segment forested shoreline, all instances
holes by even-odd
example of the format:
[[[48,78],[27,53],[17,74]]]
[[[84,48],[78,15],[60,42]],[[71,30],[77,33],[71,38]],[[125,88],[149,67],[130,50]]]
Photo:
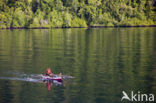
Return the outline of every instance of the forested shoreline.
[[[0,28],[43,28],[64,27],[104,27],[133,26],[152,26],[156,25],[156,0],[0,0]]]

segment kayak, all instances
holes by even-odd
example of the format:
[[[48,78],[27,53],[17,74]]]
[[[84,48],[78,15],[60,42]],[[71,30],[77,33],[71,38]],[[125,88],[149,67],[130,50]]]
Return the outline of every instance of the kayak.
[[[42,75],[42,80],[47,81],[55,81],[62,82],[63,80],[63,78],[59,76],[57,76],[51,77]]]

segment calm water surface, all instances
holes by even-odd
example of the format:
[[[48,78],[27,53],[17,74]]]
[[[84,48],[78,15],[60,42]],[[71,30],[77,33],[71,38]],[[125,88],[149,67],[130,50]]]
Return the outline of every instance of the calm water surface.
[[[156,28],[99,28],[95,29],[63,29],[41,30],[0,30],[0,103],[121,103],[122,91],[126,91],[129,95],[131,91],[145,93],[149,94],[150,93],[156,94]],[[51,67],[52,71],[55,73],[59,73],[61,72],[65,75],[75,77],[71,79],[65,80],[63,85],[59,84],[52,84],[49,91],[47,87],[47,84],[36,81],[38,76],[44,73],[47,67]]]

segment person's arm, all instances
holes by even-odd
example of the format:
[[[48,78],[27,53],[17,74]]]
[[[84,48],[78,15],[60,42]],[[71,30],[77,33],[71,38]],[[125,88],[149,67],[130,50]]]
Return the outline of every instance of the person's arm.
[[[52,73],[48,75],[51,77],[53,77],[55,75]]]

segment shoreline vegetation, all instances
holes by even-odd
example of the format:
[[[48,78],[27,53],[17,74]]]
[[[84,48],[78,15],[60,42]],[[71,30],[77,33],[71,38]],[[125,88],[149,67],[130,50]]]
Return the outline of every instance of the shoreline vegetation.
[[[91,28],[112,27],[156,27],[156,0],[0,0],[0,29],[40,29],[61,28]]]
[[[138,27],[156,27],[156,25],[138,25],[136,26],[95,26],[81,27],[51,27],[53,28],[47,27],[37,27],[33,28],[21,27],[12,27],[4,28],[0,28],[1,29],[11,29],[9,30],[14,29],[48,29],[57,28],[55,29],[59,28],[57,29],[61,28],[63,29],[66,28],[116,28],[120,27],[121,28],[125,28]]]

